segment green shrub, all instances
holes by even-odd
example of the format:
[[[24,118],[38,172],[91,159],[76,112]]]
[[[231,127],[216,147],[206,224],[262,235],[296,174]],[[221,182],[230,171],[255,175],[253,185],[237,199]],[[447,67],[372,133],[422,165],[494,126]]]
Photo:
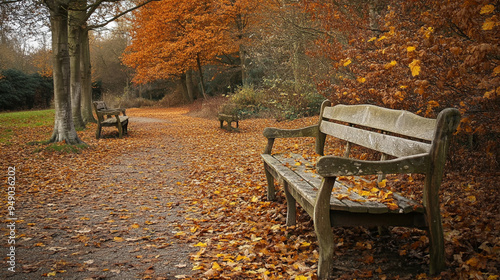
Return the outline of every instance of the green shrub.
[[[272,80],[266,79],[261,87],[258,89],[252,86],[239,88],[234,95],[232,95],[226,104],[222,106],[220,112],[226,114],[236,114],[243,118],[265,116],[280,119],[294,119],[318,114],[322,102],[325,98],[321,95],[317,93],[313,85],[307,84],[297,84],[292,81],[284,81],[276,79]]]

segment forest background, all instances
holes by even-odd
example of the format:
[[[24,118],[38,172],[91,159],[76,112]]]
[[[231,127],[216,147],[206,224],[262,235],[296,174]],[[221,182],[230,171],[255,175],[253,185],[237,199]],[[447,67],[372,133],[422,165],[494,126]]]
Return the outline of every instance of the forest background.
[[[463,115],[457,137],[461,150],[454,162],[466,169],[498,171],[499,127],[500,65],[498,1],[483,0],[417,1],[378,0],[340,1],[221,0],[203,1],[181,1],[165,0],[153,2],[117,21],[113,29],[97,29],[91,32],[91,53],[93,100],[104,99],[111,105],[127,107],[152,106],[172,106],[214,96],[230,96],[225,103],[239,104],[230,108],[245,116],[270,116],[280,119],[291,119],[314,114],[323,99],[328,97],[333,103],[356,104],[365,103],[406,110],[431,118],[445,107],[457,107]],[[41,36],[36,46],[26,43],[35,30],[20,32],[22,26],[14,24],[6,6],[1,4],[2,12],[0,39],[0,110],[15,110],[50,107],[52,98],[51,77],[52,73],[48,35]],[[469,167],[465,151],[481,154],[481,162]],[[43,22],[37,27],[43,35]]]

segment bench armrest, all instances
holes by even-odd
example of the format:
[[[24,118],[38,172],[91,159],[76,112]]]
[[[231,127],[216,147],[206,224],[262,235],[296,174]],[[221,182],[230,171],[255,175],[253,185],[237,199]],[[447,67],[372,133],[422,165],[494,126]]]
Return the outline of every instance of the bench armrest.
[[[387,174],[416,173],[427,173],[429,168],[430,158],[429,154],[425,153],[390,160],[380,161],[369,161],[331,156],[324,156],[319,159],[316,165],[317,173],[323,177],[347,176],[358,175],[374,175],[382,173]]]
[[[121,108],[116,108],[111,109],[105,109],[99,110],[96,112],[102,115],[116,115],[122,113],[124,116],[125,114],[125,109]]]
[[[263,134],[268,140],[268,143],[265,149],[264,154],[271,154],[272,147],[274,143],[275,138],[283,138],[306,137],[317,137],[319,131],[319,127],[320,126],[316,125],[306,127],[297,129],[287,129],[273,128],[269,127],[264,129]]]
[[[293,129],[287,129],[273,128],[269,127],[264,129],[263,135],[267,138],[282,138],[305,137],[316,137],[316,136],[318,132],[318,125],[312,125],[314,126],[303,127],[305,128]]]

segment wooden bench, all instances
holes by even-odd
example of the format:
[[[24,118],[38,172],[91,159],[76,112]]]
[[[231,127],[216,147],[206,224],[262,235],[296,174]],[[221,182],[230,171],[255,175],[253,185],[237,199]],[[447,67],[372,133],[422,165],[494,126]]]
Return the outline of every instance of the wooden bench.
[[[219,113],[218,115],[218,119],[220,122],[220,127],[221,129],[224,128],[223,123],[226,122],[227,124],[227,130],[234,130],[239,128],[239,119],[238,115],[234,114],[228,115],[230,114],[225,114]],[[236,127],[234,128],[232,127],[232,123],[234,122],[236,123]]]
[[[107,107],[104,101],[96,101],[92,103],[97,116],[97,121],[98,123],[96,133],[96,139],[99,139],[101,135],[101,131],[102,127],[117,127],[119,134],[119,136],[121,139],[123,134],[127,134],[128,118],[126,115],[124,108],[107,108]],[[120,114],[124,114],[121,117]]]
[[[275,200],[274,179],[283,184],[287,202],[287,225],[295,225],[297,201],[313,219],[315,232],[318,239],[319,247],[318,279],[327,279],[331,272],[333,262],[334,242],[332,226],[398,226],[424,228],[428,231],[430,242],[430,273],[435,274],[444,269],[445,262],[443,232],[439,204],[439,192],[450,139],[461,119],[458,110],[451,108],[443,110],[436,119],[424,118],[408,112],[383,108],[371,105],[343,105],[331,106],[329,101],[325,101],[322,106],[318,125],[297,129],[266,128],[263,135],[269,140],[262,157],[268,184],[267,195],[269,200]],[[352,187],[339,181],[338,176],[350,176],[396,174],[406,174],[415,173],[425,174],[425,184],[423,188],[423,204],[412,201],[399,194],[394,194],[390,204],[365,198],[352,191]],[[321,156],[315,166],[308,166],[302,163],[294,164],[296,158],[270,154],[276,138],[290,138],[292,137],[315,137],[315,145],[316,153]],[[349,151],[352,144],[363,146],[382,153],[382,161],[369,161],[349,158]],[[329,135],[347,142],[345,156],[324,156],[325,139]]]

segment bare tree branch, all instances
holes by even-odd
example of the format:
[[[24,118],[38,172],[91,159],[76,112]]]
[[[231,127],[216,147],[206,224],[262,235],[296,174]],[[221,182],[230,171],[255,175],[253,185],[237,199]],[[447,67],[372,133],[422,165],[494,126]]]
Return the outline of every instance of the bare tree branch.
[[[159,0],[147,0],[142,3],[121,13],[106,21],[100,24],[92,25],[89,26],[88,29],[95,29],[103,27],[121,17],[128,13],[146,5],[147,4],[154,1],[161,1]],[[92,11],[93,12],[96,8],[97,10],[97,6],[104,2],[115,2],[118,0],[102,0],[97,2],[96,3],[96,4]],[[88,13],[88,17],[90,17],[91,13]]]

